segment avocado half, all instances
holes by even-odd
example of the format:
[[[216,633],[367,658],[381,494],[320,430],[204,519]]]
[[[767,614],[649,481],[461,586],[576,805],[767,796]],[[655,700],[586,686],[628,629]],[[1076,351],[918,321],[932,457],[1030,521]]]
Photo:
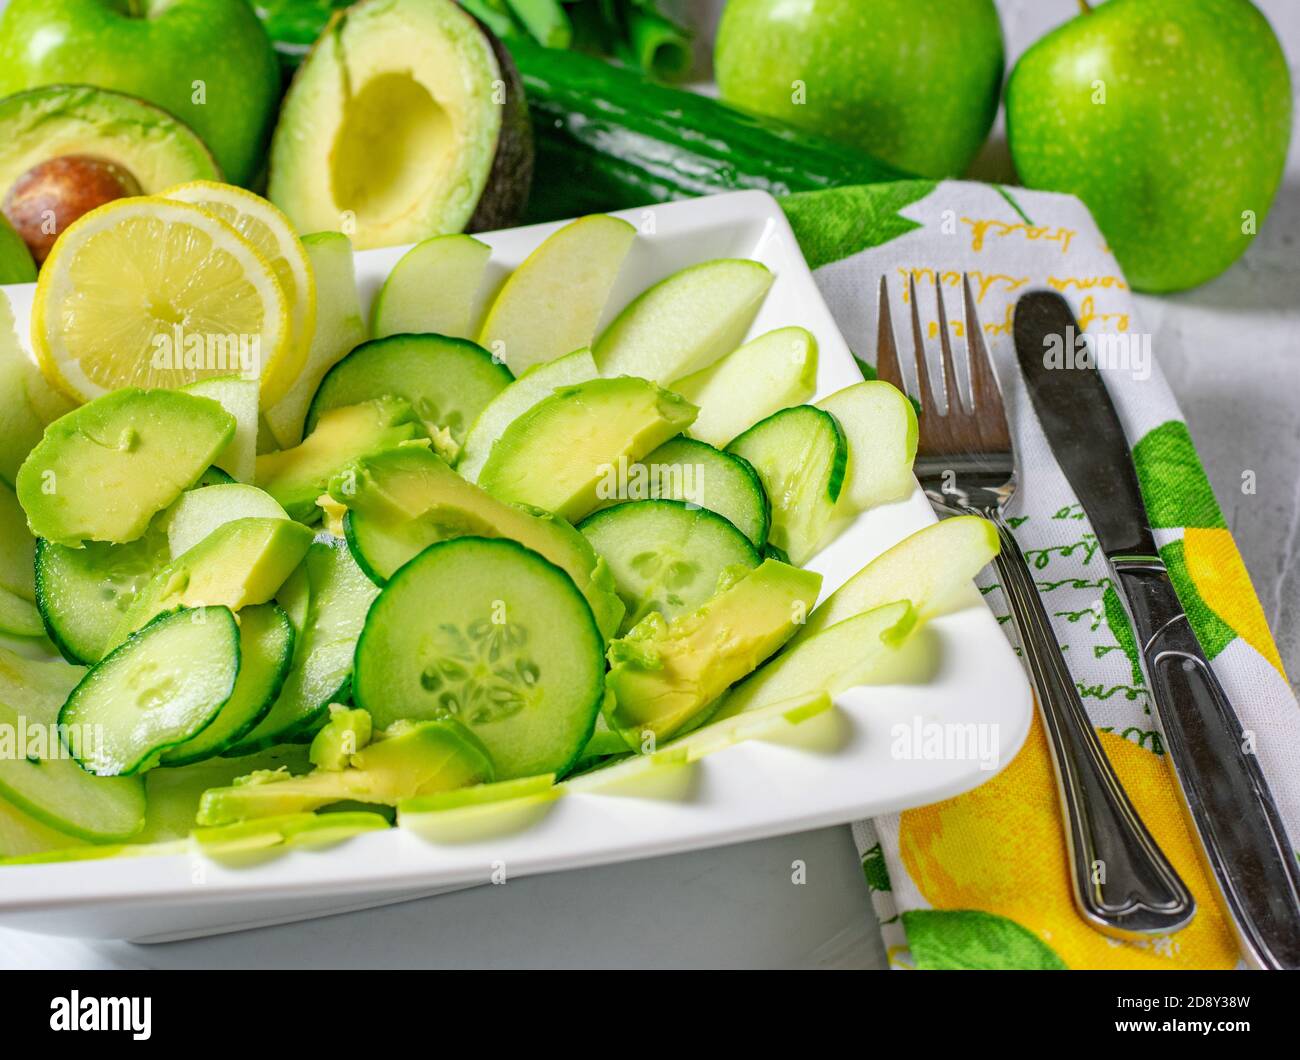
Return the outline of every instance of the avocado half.
[[[201,179],[221,180],[220,169],[205,145],[189,127],[162,109],[132,96],[82,85],[62,85],[37,88],[0,99],[0,208],[40,261],[56,233],[42,232],[39,220],[46,210],[53,210],[58,232],[90,209],[123,194],[154,194],[178,183]]]
[[[526,101],[515,66],[499,40],[451,0],[365,0],[336,14],[298,71],[285,98],[271,150],[269,196],[302,233],[342,229],[360,249],[417,242],[434,235],[508,227],[521,217],[531,182],[533,153]]]

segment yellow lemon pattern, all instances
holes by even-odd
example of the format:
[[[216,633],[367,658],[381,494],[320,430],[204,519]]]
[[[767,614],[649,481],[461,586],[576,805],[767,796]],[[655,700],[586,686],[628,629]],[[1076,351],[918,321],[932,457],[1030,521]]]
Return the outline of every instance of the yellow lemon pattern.
[[[1193,923],[1174,935],[1137,943],[1119,942],[1094,931],[1074,910],[1068,873],[1068,860],[1049,752],[1038,716],[1020,754],[1004,771],[983,786],[951,800],[903,813],[899,825],[900,859],[925,899],[937,910],[979,910],[1007,918],[1029,931],[1071,968],[1232,968],[1238,961],[1237,948],[1179,808],[1173,777],[1165,759],[1113,733],[1101,733],[1102,744],[1138,811],[1194,895],[1199,907]]]
[[[1262,609],[1241,556],[1229,531],[1225,529],[1199,529],[1188,527],[1184,533],[1184,559],[1189,576],[1205,605],[1274,666],[1286,681],[1285,671]]]

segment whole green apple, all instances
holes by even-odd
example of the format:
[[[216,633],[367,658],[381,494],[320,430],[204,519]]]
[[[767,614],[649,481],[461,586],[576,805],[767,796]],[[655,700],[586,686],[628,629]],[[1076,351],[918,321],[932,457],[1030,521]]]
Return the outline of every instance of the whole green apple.
[[[1026,186],[1076,194],[1088,205],[1134,288],[1158,293],[1189,288],[1217,276],[1243,253],[1268,212],[1282,176],[1291,129],[1291,94],[1287,62],[1268,21],[1248,0],[1111,0],[1050,33],[1024,54],[1012,74],[1007,91],[1008,141],[1018,174]]]
[[[271,127],[280,84],[278,65],[266,33],[246,0],[12,0],[0,18],[0,96],[48,84],[81,83],[126,92],[157,104],[191,126],[211,149],[228,180],[245,184],[255,176]]]
[[[993,0],[729,0],[719,27],[715,50],[715,73],[722,97],[729,102],[857,147],[910,173],[937,178],[956,175],[965,170],[985,140],[996,114],[1005,61],[1001,29]]]

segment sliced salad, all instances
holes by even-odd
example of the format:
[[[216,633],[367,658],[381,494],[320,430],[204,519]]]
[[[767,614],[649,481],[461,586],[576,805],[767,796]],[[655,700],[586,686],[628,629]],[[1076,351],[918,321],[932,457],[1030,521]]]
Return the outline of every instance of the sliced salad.
[[[173,383],[82,337],[89,321],[134,315],[131,334],[155,325],[145,304],[97,287],[83,294],[79,328],[60,326],[48,377],[73,403],[43,402],[40,424],[0,488],[0,729],[24,740],[0,758],[0,855],[18,862],[201,849],[210,852],[325,842],[397,823],[435,836],[503,810],[537,806],[574,787],[591,790],[665,763],[683,762],[831,709],[834,695],[869,679],[920,625],[949,607],[998,548],[991,526],[966,516],[912,534],[822,602],[822,576],[804,565],[865,510],[908,497],[918,431],[911,401],[885,383],[862,381],[813,405],[818,343],[798,322],[745,341],[773,278],[759,262],[731,259],[699,262],[644,291],[597,333],[620,266],[639,235],[623,221],[596,215],[559,228],[489,298],[481,291],[490,251],[467,236],[419,244],[392,269],[366,326],[345,237],[273,231],[263,242],[295,269],[279,269],[282,320],[258,319],[260,333],[296,335],[293,359],[277,347],[273,374],[183,370]],[[262,261],[262,252],[237,233],[243,199],[217,201],[191,185],[167,199],[133,199],[122,223],[153,217],[165,243],[195,221],[239,250],[208,267]],[[78,279],[57,266],[42,270],[33,329],[66,325]],[[62,238],[132,254],[108,207],[74,224]],[[188,296],[138,260],[132,283]],[[22,358],[14,337],[0,333],[0,358]]]

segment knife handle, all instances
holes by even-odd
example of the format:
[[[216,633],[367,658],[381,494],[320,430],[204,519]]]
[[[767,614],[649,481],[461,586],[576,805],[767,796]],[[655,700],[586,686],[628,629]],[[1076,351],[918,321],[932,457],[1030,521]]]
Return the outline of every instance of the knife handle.
[[[1258,762],[1237,715],[1201,649],[1162,562],[1153,558],[1114,561],[1114,566],[1136,628],[1157,714],[1190,821],[1199,839],[1206,864],[1215,879],[1249,962],[1267,969],[1300,969],[1300,866]]]
[[[1000,532],[1001,550],[995,562],[1038,697],[1051,750],[1067,834],[1073,894],[1078,911],[1097,931],[1123,938],[1176,931],[1190,921],[1195,912],[1195,901],[1140,819],[1109,763],[1068,669],[1027,563],[1009,528],[996,513],[988,513]]]

